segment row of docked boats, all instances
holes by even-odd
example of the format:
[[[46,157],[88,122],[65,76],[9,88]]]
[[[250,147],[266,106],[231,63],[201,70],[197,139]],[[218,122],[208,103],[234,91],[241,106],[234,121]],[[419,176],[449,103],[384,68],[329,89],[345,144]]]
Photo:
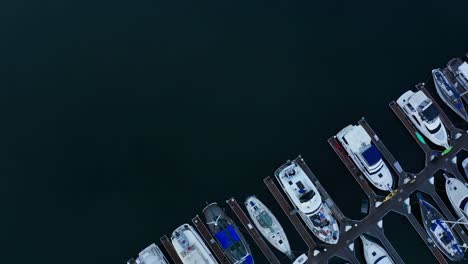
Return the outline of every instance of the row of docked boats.
[[[322,200],[320,193],[301,167],[294,161],[281,166],[275,173],[277,179],[292,203],[312,233],[320,240],[329,244],[337,243],[339,236],[339,227],[329,208]],[[218,204],[212,203],[203,209],[203,214],[205,218],[207,227],[231,263],[242,263],[249,264],[254,262],[249,246],[239,229]],[[259,232],[272,246],[298,264],[305,263],[308,258],[305,254],[295,258],[290,246],[289,241],[283,228],[278,220],[269,208],[255,196],[249,196],[244,204],[253,223]],[[171,241],[174,248],[183,263],[205,263],[209,264],[218,263],[202,239],[191,225],[183,224],[172,233]],[[129,260],[127,264],[162,264],[169,263],[156,245],[152,244],[141,252],[137,258]]]
[[[205,218],[207,227],[220,246],[231,263],[236,264],[252,264],[254,263],[249,246],[242,234],[231,218],[227,216],[222,208],[217,203],[212,203],[203,209],[203,213]],[[196,230],[190,224],[183,224],[173,231],[170,239],[173,247],[180,259],[185,264],[217,264],[218,262]],[[137,259],[130,259],[126,264],[167,264],[169,263],[157,245],[152,244],[138,254]]]
[[[339,237],[339,226],[329,207],[323,200],[317,188],[303,169],[296,161],[290,161],[285,164],[275,171],[275,176],[289,199],[306,225],[319,240],[328,244],[337,244]],[[231,263],[253,263],[253,258],[249,247],[244,237],[235,224],[218,204],[212,203],[202,210],[209,229]],[[294,255],[291,249],[286,233],[278,220],[269,208],[255,196],[249,196],[244,203],[252,222],[264,238],[276,249],[294,260]],[[452,260],[462,260],[464,256],[456,236],[440,213],[429,203],[418,195],[424,227],[428,234],[440,250]],[[367,166],[358,167],[367,172],[366,176],[370,182],[374,171],[391,176],[388,168],[382,169],[386,166],[377,149],[372,150],[374,158],[369,157],[369,149],[375,148],[370,141],[369,136],[360,125],[344,128],[337,136],[343,139],[343,144],[349,144],[350,155],[356,155],[353,162],[364,162]],[[183,224],[172,233],[171,240],[173,246],[183,263],[202,263],[213,264],[218,262],[194,228],[188,224]],[[446,177],[446,189],[447,195],[454,209],[460,218],[468,222],[468,187],[461,181],[455,178]],[[366,263],[394,263],[385,249],[365,236],[361,236]],[[168,261],[156,245],[153,244],[140,252],[138,258],[129,260],[127,264],[164,264]],[[302,255],[293,263],[303,263],[307,260],[307,256]],[[353,145],[356,138],[361,139],[360,148],[356,149]],[[368,165],[373,165],[379,169],[369,170]]]

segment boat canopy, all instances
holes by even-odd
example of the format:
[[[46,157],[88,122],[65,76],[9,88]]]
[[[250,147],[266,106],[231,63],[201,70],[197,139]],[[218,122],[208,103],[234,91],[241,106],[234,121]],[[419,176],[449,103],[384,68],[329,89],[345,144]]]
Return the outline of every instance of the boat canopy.
[[[370,146],[370,147],[363,152],[362,151],[362,155],[366,161],[370,166],[374,165],[379,161],[382,159],[381,154],[377,148],[373,145]]]

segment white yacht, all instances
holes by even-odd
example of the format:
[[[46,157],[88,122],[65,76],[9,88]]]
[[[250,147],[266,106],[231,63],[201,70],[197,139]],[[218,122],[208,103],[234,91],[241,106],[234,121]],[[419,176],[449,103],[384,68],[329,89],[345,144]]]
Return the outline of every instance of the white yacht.
[[[464,222],[468,222],[468,187],[462,182],[456,178],[452,178],[446,177],[446,191],[448,198],[457,214]]]
[[[161,251],[158,246],[153,243],[139,253],[139,256],[135,259],[131,259],[127,261],[127,264],[169,264],[168,260],[166,258]]]
[[[448,140],[448,135],[444,125],[439,117],[439,112],[430,99],[421,91],[414,92],[410,90],[398,98],[397,103],[402,110],[404,111],[408,118],[417,129],[427,138],[435,144],[447,148],[449,147]]]
[[[463,61],[459,58],[454,58],[447,63],[447,67],[452,73],[455,77],[458,83],[466,90],[468,90],[468,63]]]
[[[191,226],[187,224],[183,224],[183,225],[179,227],[172,233],[171,240],[174,247],[177,253],[181,259],[184,264],[216,264],[217,262],[201,238]]]
[[[389,169],[383,160],[380,151],[372,143],[371,138],[361,125],[348,125],[337,134],[336,137],[356,165],[370,182],[378,189],[386,191],[392,191],[393,187],[393,178]]]
[[[363,245],[364,253],[365,260],[367,264],[394,264],[394,262],[384,248],[382,247],[378,244],[374,242],[373,242],[361,235],[360,237],[362,241]]]
[[[245,204],[248,213],[253,222],[259,231],[265,238],[268,242],[281,252],[287,255],[290,259],[294,258],[288,239],[285,234],[284,230],[277,219],[272,213],[259,199],[254,196],[251,196],[246,199]]]
[[[275,171],[275,175],[284,191],[290,200],[298,210],[301,217],[307,226],[317,238],[326,243],[331,244],[337,244],[339,237],[339,227],[336,220],[327,205],[322,202],[322,199],[316,188],[308,176],[297,163],[293,161],[285,164]]]

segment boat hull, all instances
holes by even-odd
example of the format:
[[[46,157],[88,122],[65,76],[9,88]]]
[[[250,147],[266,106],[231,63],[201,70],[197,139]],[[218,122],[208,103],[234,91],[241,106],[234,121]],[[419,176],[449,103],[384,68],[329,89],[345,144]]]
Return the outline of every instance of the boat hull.
[[[448,134],[446,129],[444,125],[438,117],[430,124],[422,120],[418,112],[413,109],[418,109],[418,105],[412,106],[413,110],[409,109],[408,106],[413,100],[417,104],[425,100],[430,100],[421,90],[415,93],[410,90],[401,95],[397,100],[397,104],[403,111],[408,119],[418,131],[433,143],[440,146],[445,148],[449,148],[448,138]],[[439,130],[434,134],[429,131],[432,130],[436,130],[440,126]],[[418,98],[414,98],[415,95]]]
[[[376,243],[371,241],[363,236],[360,236],[361,239],[363,244],[364,256],[367,264],[372,264],[376,263],[383,264],[394,264],[394,262],[390,256],[383,247]]]
[[[135,259],[131,259],[126,263],[129,264],[169,264],[168,260],[166,258],[157,245],[153,243],[139,253],[139,256]]]
[[[444,222],[444,218],[440,212],[436,210],[433,206],[424,200],[420,194],[419,199],[420,209],[422,216],[423,224],[429,236],[433,241],[438,248],[452,261],[460,261],[464,259],[463,253],[458,245],[460,244],[457,239],[454,235],[449,226]]]
[[[365,167],[366,162],[358,158],[360,154],[357,145],[361,148],[365,145],[369,150],[370,148],[377,149],[371,143],[371,138],[364,129],[360,126],[349,125],[337,133],[336,137],[347,153],[348,155],[361,172],[372,185],[378,189],[384,191],[393,191],[394,179],[382,157],[379,160],[373,167],[369,166]],[[381,153],[377,150],[378,154]],[[353,146],[349,145],[353,143]]]
[[[291,202],[298,211],[300,216],[306,225],[318,239],[327,244],[337,244],[339,237],[339,227],[335,219],[327,205],[323,202],[319,192],[308,176],[300,166],[294,161],[292,162],[288,162],[275,171],[275,176]],[[300,203],[298,198],[293,196],[298,192],[294,189],[298,182],[303,183],[309,187],[308,191],[313,191],[314,193],[313,200],[313,210],[304,210],[304,204]],[[286,176],[286,172],[291,169],[295,170],[294,178]]]
[[[246,199],[245,204],[248,213],[254,224],[265,239],[273,246],[278,250],[286,255],[291,258],[294,257],[287,237],[282,227],[277,219],[269,209],[259,199],[254,196],[251,196]]]
[[[215,203],[212,203],[203,209],[203,213],[205,217],[208,228],[213,235],[227,257],[232,264],[253,264],[254,262],[250,249],[244,237],[232,220],[225,214],[224,210]]]
[[[453,84],[449,81],[446,75],[443,70],[437,69],[433,69],[432,73],[436,90],[439,96],[446,105],[459,116],[466,121],[468,121],[468,115],[460,95],[462,92]]]
[[[171,237],[171,241],[178,255],[184,264],[217,264],[217,262],[202,239],[194,229],[190,225],[184,224],[178,228],[173,232]],[[183,239],[183,246],[179,240],[179,239]]]
[[[461,219],[468,222],[468,220],[466,217],[468,214],[468,187],[463,183],[459,180],[455,178],[450,178],[446,177],[446,192],[450,202],[456,213],[459,217]]]

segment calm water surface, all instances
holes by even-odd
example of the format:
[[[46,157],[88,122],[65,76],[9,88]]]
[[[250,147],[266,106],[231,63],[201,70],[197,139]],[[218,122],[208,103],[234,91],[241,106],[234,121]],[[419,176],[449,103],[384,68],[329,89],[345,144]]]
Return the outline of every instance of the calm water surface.
[[[327,138],[364,116],[407,171],[417,171],[423,167],[423,155],[386,104],[418,82],[427,80],[432,68],[468,51],[467,1],[310,1],[306,3],[286,1],[107,1],[18,1],[0,2],[0,91],[2,192],[4,213],[2,218],[3,262],[40,263],[123,263],[141,249],[199,213],[207,202],[216,201],[220,203],[233,196],[242,201],[247,195],[256,194],[277,212],[291,238],[294,251],[304,251],[305,247],[267,191],[261,180],[288,159],[301,154],[346,215],[360,219],[360,204],[363,193],[326,142]],[[397,217],[391,216],[385,225],[392,233],[390,238],[407,263],[435,263],[421,241],[407,235],[412,229]],[[265,262],[254,248],[258,264]]]

